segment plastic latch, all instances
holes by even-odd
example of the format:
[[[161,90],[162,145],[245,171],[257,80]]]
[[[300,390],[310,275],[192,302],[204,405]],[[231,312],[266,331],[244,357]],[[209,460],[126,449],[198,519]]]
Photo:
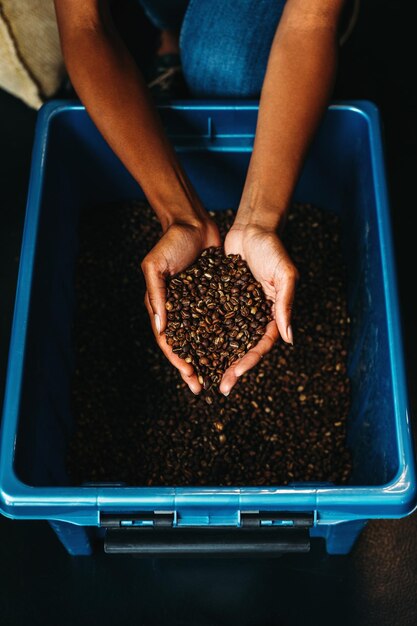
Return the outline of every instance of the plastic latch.
[[[240,526],[244,528],[264,527],[299,528],[311,528],[314,524],[314,512],[274,511],[242,511],[240,517]]]
[[[308,552],[310,548],[309,527],[313,525],[314,519],[313,513],[276,512],[266,511],[248,511],[240,513],[240,525],[233,527],[209,526],[177,527],[175,513],[171,512],[107,513],[101,514],[101,526],[107,529],[104,541],[104,549],[107,554],[133,554],[140,556],[278,556],[286,553],[295,553]]]
[[[145,527],[166,528],[172,528],[174,521],[176,515],[172,512],[160,512],[150,511],[152,512],[120,513],[100,513],[100,526],[107,529],[116,528],[122,529],[125,528]]]

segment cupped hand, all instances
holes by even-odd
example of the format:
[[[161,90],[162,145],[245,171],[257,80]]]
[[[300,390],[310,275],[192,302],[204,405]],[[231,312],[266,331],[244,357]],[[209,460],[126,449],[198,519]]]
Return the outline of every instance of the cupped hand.
[[[298,273],[285,248],[275,231],[256,225],[240,225],[235,223],[228,234],[225,241],[225,254],[239,254],[247,263],[254,276],[261,284],[267,299],[272,301],[273,320],[267,325],[265,333],[259,342],[240,359],[227,369],[222,378],[220,390],[224,395],[228,395],[240,376],[255,366],[266,353],[270,351],[280,335],[284,341],[293,344],[293,337],[291,323],[291,313]]]
[[[187,363],[172,351],[167,342],[165,332],[167,321],[167,316],[165,307],[166,299],[166,278],[183,270],[191,264],[205,248],[222,245],[217,227],[209,218],[201,222],[185,223],[175,223],[169,226],[159,241],[143,260],[142,267],[147,287],[145,302],[150,317],[152,328],[159,346],[172,365],[178,369],[181,376],[193,393],[198,394],[202,388],[192,365]]]

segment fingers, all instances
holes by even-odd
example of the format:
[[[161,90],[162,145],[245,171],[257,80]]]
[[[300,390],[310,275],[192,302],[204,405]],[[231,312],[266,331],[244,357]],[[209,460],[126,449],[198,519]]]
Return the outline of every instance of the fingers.
[[[180,375],[183,380],[194,394],[197,395],[202,391],[202,386],[198,381],[198,379],[194,371],[193,374],[189,376],[185,374],[180,371]]]
[[[166,357],[175,368],[179,370],[181,376],[184,381],[189,387],[194,394],[198,394],[202,391],[202,386],[199,382],[192,365],[187,363],[172,351],[166,340],[166,336],[164,332],[161,333],[157,330],[155,318],[152,307],[151,308],[148,292],[145,297],[145,304],[149,314],[152,328],[158,345]]]
[[[225,371],[219,388],[221,393],[227,396],[236,383],[238,378],[258,364],[258,363],[272,348],[279,336],[279,334],[276,322],[273,320],[267,325],[265,333],[256,346],[248,351],[245,355]]]
[[[146,282],[148,302],[151,310],[150,315],[154,318],[155,328],[158,334],[163,333],[166,327],[166,311],[165,307],[166,297],[166,285],[165,278],[161,272],[148,255],[144,260],[142,264],[142,269]]]
[[[293,344],[293,334],[291,324],[292,305],[294,300],[296,284],[298,277],[298,273],[293,265],[284,275],[280,276],[275,302],[275,317],[279,332],[282,338],[288,343]]]

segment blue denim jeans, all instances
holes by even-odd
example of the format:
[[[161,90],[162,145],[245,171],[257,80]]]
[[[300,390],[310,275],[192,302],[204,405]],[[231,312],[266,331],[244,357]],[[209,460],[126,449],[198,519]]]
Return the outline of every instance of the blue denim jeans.
[[[152,23],[160,29],[180,30],[180,49],[184,76],[192,95],[202,98],[255,98],[259,96],[265,74],[268,58],[274,35],[285,5],[285,0],[139,0]]]

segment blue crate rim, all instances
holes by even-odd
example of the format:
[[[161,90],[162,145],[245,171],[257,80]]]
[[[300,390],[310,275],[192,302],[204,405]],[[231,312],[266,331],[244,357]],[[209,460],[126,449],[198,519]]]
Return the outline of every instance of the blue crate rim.
[[[56,100],[43,105],[38,115],[33,151],[27,203],[10,344],[0,445],[0,511],[8,517],[18,518],[38,518],[43,506],[49,510],[42,518],[80,523],[98,516],[98,510],[117,508],[163,509],[180,506],[198,507],[209,495],[213,506],[229,508],[284,508],[292,498],[291,508],[295,510],[319,509],[334,512],[335,519],[342,514],[344,519],[356,519],[376,517],[400,517],[412,511],[417,500],[414,460],[407,403],[406,382],[397,294],[397,284],[393,259],[393,247],[390,227],[389,206],[383,159],[378,155],[383,154],[378,108],[371,102],[359,100],[337,102],[330,105],[329,110],[352,110],[364,117],[367,122],[375,183],[377,190],[379,245],[389,253],[382,256],[382,265],[385,301],[387,306],[388,336],[391,360],[398,451],[400,460],[400,468],[396,476],[385,485],[338,486],[326,485],[315,487],[298,486],[274,487],[205,487],[191,488],[169,487],[33,487],[22,482],[16,475],[13,467],[20,402],[18,391],[21,387],[30,295],[24,284],[31,284],[37,237],[49,127],[54,117],[65,110],[86,110],[78,101]],[[163,109],[224,110],[258,110],[258,101],[248,101],[244,104],[225,101],[195,102],[191,101],[178,101],[161,107]],[[35,515],[27,512],[31,506],[36,506],[38,511]],[[365,498],[358,508],[358,496]],[[40,165],[35,167],[35,154]],[[379,514],[382,506],[385,513]]]

